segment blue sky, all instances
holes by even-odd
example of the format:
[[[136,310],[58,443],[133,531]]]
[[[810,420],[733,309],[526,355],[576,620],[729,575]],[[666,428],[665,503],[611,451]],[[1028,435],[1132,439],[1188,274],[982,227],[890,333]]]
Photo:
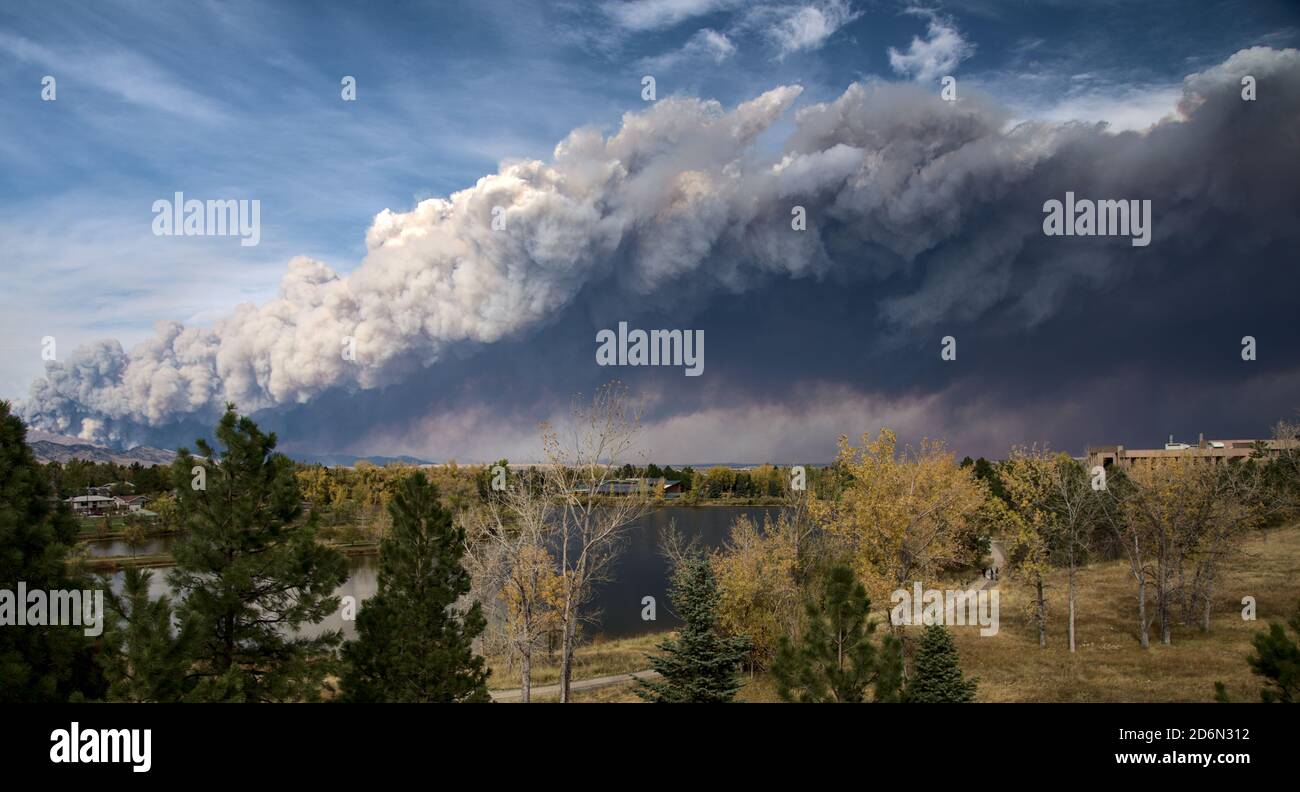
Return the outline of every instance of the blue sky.
[[[305,254],[347,274],[366,256],[365,233],[380,210],[409,211],[421,200],[460,191],[511,158],[545,158],[571,130],[590,124],[611,134],[625,112],[642,111],[640,76],[654,74],[659,95],[716,99],[728,108],[781,84],[803,86],[794,108],[834,100],[854,81],[918,82],[937,91],[937,75],[954,74],[962,90],[989,94],[1018,119],[1110,121],[1116,130],[1144,128],[1172,112],[1186,75],[1204,70],[1251,46],[1294,47],[1300,40],[1300,14],[1288,2],[977,2],[938,4],[844,0],[744,3],[721,0],[621,0],[602,3],[444,2],[338,3],[6,3],[0,13],[0,258],[6,285],[0,298],[0,397],[21,399],[43,370],[39,339],[53,335],[63,350],[108,337],[128,347],[151,336],[159,319],[207,326],[241,303],[272,299],[290,258]],[[150,230],[152,202],[178,191],[200,198],[257,198],[263,204],[261,245],[246,248],[229,238],[158,238]],[[777,152],[795,126],[790,113],[765,133],[759,147]],[[339,94],[343,75],[356,76],[359,99],[344,103]],[[42,76],[57,77],[58,101],[40,101]]]

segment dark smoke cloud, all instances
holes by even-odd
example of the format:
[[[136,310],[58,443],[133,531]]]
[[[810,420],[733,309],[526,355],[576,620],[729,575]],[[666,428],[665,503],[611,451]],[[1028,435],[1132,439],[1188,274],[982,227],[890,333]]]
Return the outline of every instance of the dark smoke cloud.
[[[713,102],[673,98],[626,118],[612,137],[581,128],[562,141],[550,162],[511,162],[465,191],[374,219],[364,262],[347,277],[303,257],[291,262],[277,301],[243,306],[211,329],[161,325],[157,337],[126,353],[113,341],[85,347],[34,384],[23,413],[40,428],[102,440],[168,442],[188,439],[227,399],[263,414],[299,445],[491,457],[521,431],[612,374],[594,365],[593,331],[625,319],[644,326],[706,329],[707,374],[690,383],[676,370],[618,370],[650,399],[650,418],[663,443],[687,449],[729,438],[738,452],[764,454],[763,443],[806,458],[834,431],[857,432],[886,421],[923,434],[929,426],[980,452],[996,453],[1000,443],[1051,438],[1060,446],[1105,439],[1097,433],[1190,431],[1214,415],[1220,429],[1253,430],[1300,402],[1297,390],[1295,212],[1300,196],[1300,52],[1255,47],[1187,80],[1178,116],[1145,132],[1113,134],[1100,124],[1011,123],[1006,111],[978,96],[951,105],[913,84],[852,84],[838,100],[797,110],[794,131],[777,156],[765,156],[755,141],[790,109],[800,89],[780,87],[728,112]],[[1155,229],[1150,247],[1133,248],[1126,239],[1043,237],[1041,204],[1068,191],[1090,198],[1151,199]],[[1261,359],[1243,373],[1236,342],[1246,333],[1260,337]],[[941,363],[937,339],[949,333],[959,337],[959,361]],[[1259,80],[1259,101],[1242,102],[1239,79],[1247,73]],[[791,231],[790,210],[797,203],[808,210],[808,232]],[[345,336],[356,338],[356,362],[339,355]],[[494,206],[505,207],[506,230],[491,230]],[[737,425],[767,438],[737,437]]]

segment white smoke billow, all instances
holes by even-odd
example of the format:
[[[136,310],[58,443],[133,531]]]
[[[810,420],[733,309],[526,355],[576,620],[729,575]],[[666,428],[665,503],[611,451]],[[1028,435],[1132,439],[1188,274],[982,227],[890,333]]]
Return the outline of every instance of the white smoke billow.
[[[1059,193],[1055,171],[1082,170],[1066,152],[1104,152],[1121,138],[1094,124],[1011,124],[1005,110],[974,96],[951,104],[912,84],[853,84],[835,101],[803,108],[795,114],[795,130],[779,153],[765,154],[757,139],[787,113],[802,89],[781,86],[726,112],[717,102],[671,97],[625,117],[613,136],[578,128],[556,147],[551,161],[513,161],[449,198],[425,200],[408,213],[380,211],[366,235],[367,255],[350,275],[340,276],[323,263],[302,256],[290,262],[277,299],[262,305],[243,304],[209,329],[160,322],[156,336],[127,352],[114,340],[79,348],[67,361],[49,363],[21,410],[35,427],[104,442],[139,439],[152,427],[211,414],[229,400],[245,411],[306,402],[327,389],[379,387],[438,360],[455,344],[490,343],[530,331],[565,309],[586,285],[606,281],[628,295],[652,295],[674,280],[689,275],[693,290],[742,290],[756,278],[821,276],[836,268],[868,268],[876,278],[907,270],[926,255],[934,258],[916,294],[884,303],[885,316],[901,325],[929,321],[961,300],[961,310],[979,312],[1007,295],[1009,261],[1039,230],[1040,218],[1031,212],[1009,220],[996,207],[1027,199],[1029,206]],[[1186,81],[1182,124],[1194,124],[1217,95],[1233,101],[1243,73],[1272,82],[1273,101],[1284,103],[1278,118],[1295,117],[1300,87],[1298,52],[1255,48]],[[808,210],[808,232],[790,230],[791,208],[798,203]],[[504,229],[493,230],[493,208],[504,207]],[[1207,122],[1204,147],[1214,147],[1215,125]],[[356,339],[353,360],[341,354],[347,338]],[[1141,135],[1120,146],[1130,156]]]

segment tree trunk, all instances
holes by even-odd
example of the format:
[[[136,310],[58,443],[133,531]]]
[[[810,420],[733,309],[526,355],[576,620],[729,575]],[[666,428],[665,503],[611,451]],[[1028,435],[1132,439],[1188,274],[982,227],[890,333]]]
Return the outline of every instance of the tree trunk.
[[[574,634],[572,598],[566,597],[565,606],[563,610],[560,679],[560,703],[569,703],[570,698],[571,666]]]
[[[1040,575],[1036,581],[1037,599],[1037,618],[1039,633],[1039,641],[1040,647],[1046,647],[1047,643],[1046,637],[1045,618],[1045,602],[1043,581]]]
[[[1170,620],[1170,597],[1169,586],[1171,579],[1171,575],[1168,565],[1168,552],[1166,548],[1161,550],[1161,557],[1157,568],[1158,578],[1157,598],[1158,616],[1160,620],[1161,638],[1162,645],[1171,645]]]
[[[1072,564],[1069,570],[1068,590],[1069,608],[1068,620],[1069,650],[1072,654],[1076,651],[1075,618],[1076,597],[1075,574],[1075,570]]]
[[[562,651],[561,696],[560,703],[569,703],[571,695],[570,691],[574,635],[566,631]]]
[[[1146,590],[1145,575],[1139,575],[1139,586],[1138,609],[1140,632],[1140,644],[1143,649],[1149,648],[1149,641],[1148,622],[1146,614]]]
[[[1171,645],[1171,630],[1170,607],[1168,600],[1168,594],[1166,590],[1160,591],[1160,608],[1159,608],[1161,623],[1161,640],[1163,645]]]
[[[1185,567],[1186,563],[1185,554],[1185,550],[1180,556],[1178,562],[1178,585],[1180,605],[1182,613],[1182,620],[1184,625],[1189,625],[1192,623],[1194,607],[1186,581]]]
[[[1212,573],[1207,576],[1204,588],[1203,595],[1203,610],[1201,622],[1201,632],[1208,633],[1210,629],[1210,622],[1212,606],[1213,578]]]
[[[521,666],[521,703],[530,703],[531,697],[531,646],[526,646],[522,653]]]

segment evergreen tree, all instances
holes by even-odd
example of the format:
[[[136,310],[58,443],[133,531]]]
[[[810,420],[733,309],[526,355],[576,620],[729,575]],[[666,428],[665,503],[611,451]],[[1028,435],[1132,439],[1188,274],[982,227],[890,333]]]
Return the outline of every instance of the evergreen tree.
[[[719,591],[711,563],[703,554],[696,553],[684,559],[675,572],[670,597],[674,610],[684,623],[676,639],[665,639],[657,645],[662,654],[648,657],[651,666],[662,678],[651,682],[640,680],[637,694],[645,700],[660,703],[723,703],[731,701],[741,685],[738,673],[739,665],[752,646],[747,637],[725,637],[719,632],[717,618]]]
[[[1288,637],[1282,625],[1274,622],[1270,624],[1267,630],[1256,633],[1252,640],[1256,653],[1246,659],[1253,673],[1267,680],[1267,685],[1259,691],[1261,700],[1266,703],[1300,703],[1300,644]],[[1222,682],[1215,682],[1215,700],[1226,704],[1229,700]],[[1291,628],[1300,638],[1300,605],[1288,621]]]
[[[176,565],[168,577],[179,601],[176,610],[182,631],[192,631],[194,643],[189,649],[191,687],[185,698],[198,701],[309,701],[318,699],[342,634],[333,630],[311,638],[297,634],[301,625],[316,624],[339,607],[333,592],[346,578],[346,561],[338,551],[316,542],[314,522],[301,520],[301,499],[291,460],[275,452],[276,435],[263,433],[251,419],[238,416],[229,404],[214,433],[223,449],[219,455],[202,438],[196,442],[201,458],[181,449],[171,471],[187,533],[173,547]]]
[[[479,602],[461,612],[456,603],[471,590],[470,576],[461,563],[464,550],[464,530],[454,524],[452,514],[440,504],[438,491],[423,474],[413,473],[402,481],[389,506],[393,529],[380,545],[380,568],[377,593],[364,603],[356,621],[357,640],[344,645],[345,672],[341,683],[344,700],[370,702],[489,702],[486,684],[488,673],[483,658],[474,654],[473,642],[486,626]]]
[[[28,591],[88,590],[90,581],[68,570],[66,554],[77,538],[78,526],[64,505],[52,500],[54,493],[26,441],[26,428],[18,416],[11,415],[9,402],[0,401],[0,591],[8,592],[8,602],[0,599],[0,702],[65,702],[71,697],[98,697],[102,692],[102,680],[94,660],[95,644],[85,636],[84,626],[17,626],[17,608],[26,608],[28,603],[16,601],[20,581]]]
[[[869,618],[870,602],[865,589],[848,566],[836,565],[826,575],[821,600],[809,600],[806,605],[806,625],[798,644],[782,637],[772,670],[780,697],[787,701],[857,703],[865,701],[868,689],[872,687],[874,702],[898,701],[902,672],[901,647],[893,636],[886,635],[878,648],[871,640],[876,626]]]
[[[1266,679],[1268,684],[1260,690],[1261,700],[1266,703],[1300,703],[1300,645],[1287,636],[1281,624],[1271,622],[1268,630],[1256,634],[1252,641],[1257,654],[1247,659],[1252,672]],[[1300,608],[1287,620],[1292,630],[1300,637]]]
[[[915,660],[915,673],[908,683],[906,691],[906,701],[917,703],[964,703],[973,701],[978,681],[965,679],[960,668],[958,653],[949,631],[943,625],[933,624],[924,629]]]
[[[1004,484],[996,466],[982,456],[974,462],[974,475],[988,483],[990,494],[1004,502],[1009,502],[1009,497]]]
[[[118,622],[107,635],[108,651],[104,654],[107,675],[111,682],[107,695],[108,700],[128,702],[173,702],[181,700],[190,687],[188,650],[193,646],[191,629],[183,629],[179,637],[173,634],[173,610],[168,596],[151,601],[148,594],[152,572],[138,568],[129,568],[124,571],[124,587],[121,595],[111,597],[109,605]]]

